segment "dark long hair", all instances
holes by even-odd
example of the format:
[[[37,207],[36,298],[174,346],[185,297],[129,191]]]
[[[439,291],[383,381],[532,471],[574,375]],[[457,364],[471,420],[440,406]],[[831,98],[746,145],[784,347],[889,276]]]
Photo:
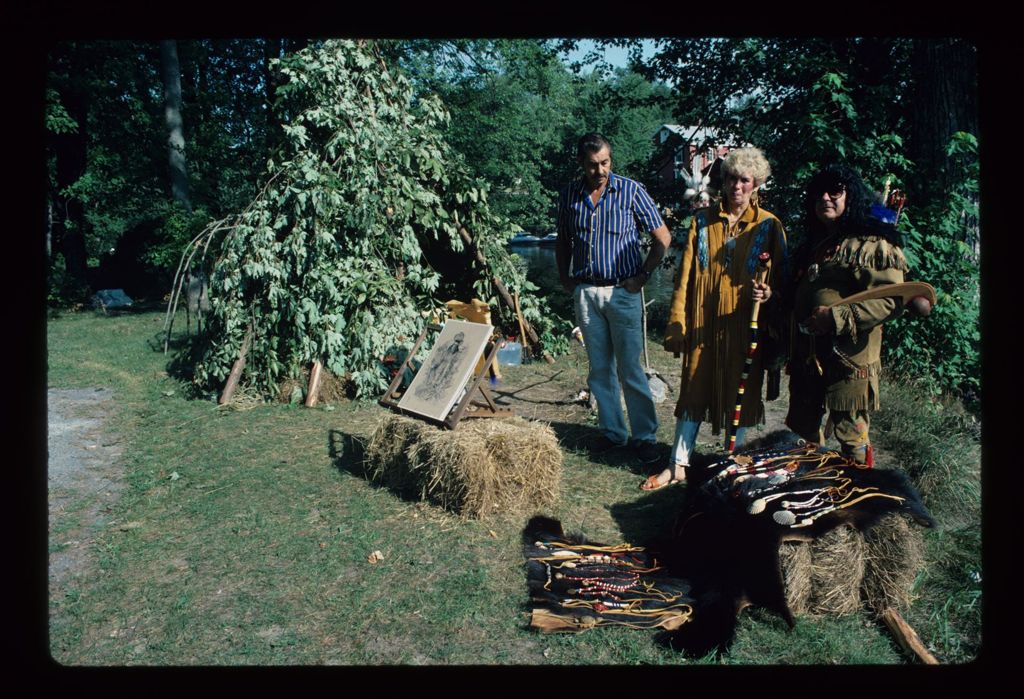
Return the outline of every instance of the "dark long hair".
[[[870,191],[857,171],[843,164],[833,163],[825,166],[811,178],[806,187],[804,202],[804,222],[808,233],[814,238],[824,232],[824,225],[816,216],[816,204],[824,192],[833,192],[845,187],[846,195],[844,212],[838,220],[841,231],[848,234],[858,232],[866,227],[873,228],[877,219],[871,215],[871,206],[877,202],[877,195]]]
[[[810,178],[807,184],[803,203],[805,236],[792,255],[792,271],[798,275],[807,265],[814,240],[822,240],[826,228],[816,215],[816,203],[824,192],[835,192],[842,186],[846,192],[845,208],[838,220],[840,234],[844,237],[860,235],[879,235],[895,246],[903,247],[903,237],[896,227],[880,220],[872,213],[872,206],[878,203],[878,196],[870,190],[856,170],[841,163],[832,163],[825,166]]]

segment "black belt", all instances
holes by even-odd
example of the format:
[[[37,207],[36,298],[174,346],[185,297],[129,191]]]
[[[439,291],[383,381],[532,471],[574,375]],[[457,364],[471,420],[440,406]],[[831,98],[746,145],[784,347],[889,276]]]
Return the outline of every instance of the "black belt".
[[[588,278],[580,278],[578,281],[585,284],[590,284],[596,286],[618,286],[623,279],[616,280]]]

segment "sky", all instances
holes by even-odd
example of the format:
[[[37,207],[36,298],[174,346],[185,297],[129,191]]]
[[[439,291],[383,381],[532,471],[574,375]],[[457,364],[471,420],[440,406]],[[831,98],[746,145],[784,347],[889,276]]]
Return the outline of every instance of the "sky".
[[[627,49],[620,47],[609,47],[605,49],[605,58],[615,67],[627,67],[628,61]],[[568,60],[578,60],[595,47],[594,41],[588,39],[580,40],[579,46],[575,52],[568,54]],[[651,57],[654,51],[653,41],[645,39],[643,42],[644,49],[643,54],[644,59]]]

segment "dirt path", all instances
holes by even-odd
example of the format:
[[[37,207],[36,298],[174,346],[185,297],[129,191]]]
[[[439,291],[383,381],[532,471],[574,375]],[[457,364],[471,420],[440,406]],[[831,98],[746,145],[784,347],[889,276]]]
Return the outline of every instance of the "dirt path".
[[[576,399],[577,394],[586,387],[587,361],[584,349],[576,344],[568,357],[562,357],[552,366],[539,361],[523,367],[503,367],[504,379],[495,391],[500,403],[511,406],[518,416],[564,425],[578,425],[580,429],[564,430],[559,436],[563,447],[579,448],[596,434],[597,423],[586,402]],[[680,361],[651,340],[648,354],[651,368],[667,382],[670,388],[664,401],[656,405],[659,424],[658,441],[667,461],[675,426],[674,408],[678,396]],[[784,422],[789,407],[788,376],[782,375],[780,395],[775,401],[765,401],[765,423],[748,429],[747,442],[752,441],[775,431],[787,429]],[[697,441],[697,452],[707,453],[724,450],[725,430],[717,436],[712,435],[710,424],[705,422],[701,426]],[[874,442],[876,464],[883,467],[898,466],[888,462],[885,452]],[[839,449],[834,437],[826,442],[827,447]]]
[[[120,463],[122,448],[118,438],[104,430],[112,407],[113,394],[110,389],[48,390],[48,502],[50,539],[49,572],[51,599],[73,578],[84,573],[94,560],[91,545],[97,532],[110,524],[110,514],[123,486],[124,470]]]

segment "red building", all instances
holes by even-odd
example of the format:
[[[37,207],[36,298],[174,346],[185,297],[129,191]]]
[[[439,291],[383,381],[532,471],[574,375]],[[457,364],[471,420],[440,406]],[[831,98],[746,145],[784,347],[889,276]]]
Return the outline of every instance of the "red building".
[[[657,155],[655,163],[655,179],[659,189],[685,188],[684,170],[687,174],[693,173],[694,165],[698,165],[701,175],[711,175],[711,185],[715,187],[717,173],[716,162],[725,157],[732,148],[738,147],[734,138],[704,127],[664,124],[653,135]]]

